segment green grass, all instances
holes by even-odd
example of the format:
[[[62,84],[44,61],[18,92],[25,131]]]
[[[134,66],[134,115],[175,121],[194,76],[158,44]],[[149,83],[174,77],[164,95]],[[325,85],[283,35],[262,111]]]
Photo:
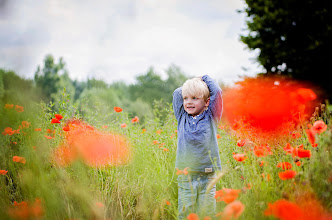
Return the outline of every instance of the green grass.
[[[52,104],[48,105],[42,103],[25,107],[25,111],[20,113],[12,109],[1,109],[1,132],[7,127],[18,128],[22,121],[27,121],[31,123],[29,127],[21,129],[19,134],[1,135],[0,162],[0,170],[8,170],[7,175],[0,175],[0,213],[1,219],[16,219],[9,214],[8,210],[14,207],[14,201],[19,202],[26,201],[31,204],[38,198],[42,201],[43,219],[176,219],[177,213],[177,176],[175,172],[176,145],[177,141],[176,134],[177,124],[169,105],[158,110],[163,112],[163,118],[153,118],[145,121],[144,126],[140,123],[133,124],[124,107],[124,111],[120,113],[113,112],[112,107],[99,106],[95,109],[86,110],[82,116],[76,106],[68,106],[65,101],[69,97],[64,97],[57,104],[59,108],[58,112],[51,112]],[[220,136],[219,143],[223,176],[217,183],[217,191],[223,188],[242,189],[238,199],[245,205],[245,209],[239,219],[273,219],[263,214],[268,204],[282,198],[286,198],[294,202],[299,192],[306,191],[313,193],[328,212],[332,212],[331,165],[332,136],[330,123],[324,133],[316,136],[318,147],[313,149],[308,142],[303,127],[301,131],[302,137],[296,140],[288,137],[276,140],[270,145],[274,154],[264,157],[256,157],[251,150],[252,144],[239,148],[236,143],[240,137],[225,124],[225,129],[218,129]],[[54,113],[58,113],[64,116],[63,121],[74,117],[81,118],[97,129],[124,134],[129,141],[132,153],[132,159],[128,164],[105,168],[95,168],[87,166],[81,161],[77,161],[67,167],[57,166],[51,159],[52,150],[62,143],[64,138],[62,128],[63,124],[49,124]],[[288,141],[294,146],[301,144],[312,151],[312,157],[308,159],[301,159],[302,166],[295,166],[294,158],[285,154],[282,149]],[[290,162],[297,173],[296,178],[289,180],[281,180],[277,175],[281,170],[275,166],[282,161]],[[232,152],[241,153],[246,153],[247,159],[243,162],[236,161],[232,156]],[[56,133],[55,138],[50,140],[44,137],[46,129],[55,129]],[[11,158],[16,155],[26,157],[26,164],[14,163]],[[317,115],[315,119],[329,120],[330,115],[325,112],[321,116]],[[219,212],[223,211],[225,206],[224,202],[219,202],[217,207]],[[259,166],[261,160],[265,160],[265,166]],[[123,123],[127,123],[126,129],[119,126]],[[163,145],[154,144],[155,139]],[[35,131],[34,128],[42,128],[42,131]],[[250,189],[245,188],[248,184],[252,185]],[[170,205],[166,205],[166,201],[170,201]],[[271,179],[265,178],[269,174]],[[160,135],[156,132],[161,129]],[[107,124],[107,128],[102,127]]]

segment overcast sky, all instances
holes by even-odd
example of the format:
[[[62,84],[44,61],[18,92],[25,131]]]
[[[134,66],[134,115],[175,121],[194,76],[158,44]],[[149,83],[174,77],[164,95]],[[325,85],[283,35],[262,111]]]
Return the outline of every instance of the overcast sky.
[[[245,28],[245,14],[235,12],[242,9],[246,6],[244,0],[0,0],[0,68],[14,71],[25,78],[32,78],[38,65],[43,65],[43,60],[47,54],[52,54],[57,63],[59,58],[63,56],[70,78],[82,81],[92,77],[104,80],[108,83],[121,80],[133,84],[136,76],[146,73],[151,66],[157,73],[164,77],[165,71],[170,65],[174,64],[180,67],[184,73],[191,76],[208,74],[217,80],[229,84],[239,80],[240,75],[252,76],[262,71],[261,67],[253,60],[256,54],[247,50],[244,44],[240,42],[239,37]]]

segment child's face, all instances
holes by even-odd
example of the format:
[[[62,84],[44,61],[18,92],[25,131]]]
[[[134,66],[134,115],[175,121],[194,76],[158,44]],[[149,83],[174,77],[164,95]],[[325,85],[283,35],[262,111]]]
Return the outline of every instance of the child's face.
[[[199,98],[193,95],[187,95],[183,97],[183,101],[184,109],[187,113],[193,116],[199,115],[200,114],[208,107],[209,103],[209,99],[205,101],[203,98]]]

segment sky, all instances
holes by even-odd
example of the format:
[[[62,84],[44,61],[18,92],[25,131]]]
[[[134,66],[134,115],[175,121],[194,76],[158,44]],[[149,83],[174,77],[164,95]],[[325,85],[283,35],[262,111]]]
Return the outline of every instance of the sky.
[[[176,65],[188,76],[197,76],[207,74],[220,82],[231,84],[240,80],[242,76],[253,76],[263,71],[262,67],[255,60],[258,51],[249,51],[244,43],[240,42],[240,34],[246,33],[245,14],[236,12],[245,8],[245,0],[0,0],[0,68],[14,71],[23,78],[32,79],[38,65],[42,67],[45,56],[51,54],[57,63],[61,56],[66,64],[67,70],[71,79],[82,81],[92,78],[103,80],[108,83],[123,81],[129,84],[134,83],[137,76],[144,74],[152,67],[158,74],[165,78],[167,69],[172,65]]]

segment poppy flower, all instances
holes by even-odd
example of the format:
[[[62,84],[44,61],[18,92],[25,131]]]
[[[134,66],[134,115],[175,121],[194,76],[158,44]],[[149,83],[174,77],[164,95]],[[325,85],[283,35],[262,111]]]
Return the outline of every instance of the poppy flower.
[[[62,128],[64,132],[65,130],[66,132],[70,130],[70,127],[67,125]]]
[[[37,131],[41,131],[42,129],[40,128],[36,128],[33,130]]]
[[[45,135],[46,138],[49,139],[53,139],[55,137]]]
[[[245,145],[245,140],[241,139],[237,141],[237,146],[242,147]]]
[[[234,219],[238,219],[243,212],[245,208],[245,206],[239,201],[235,201],[230,203],[224,208],[223,212],[217,214],[217,216],[221,216],[223,218],[221,219],[229,220]]]
[[[218,134],[216,135],[217,139],[220,139],[222,137],[220,136],[222,135]]]
[[[195,213],[190,213],[187,217],[188,220],[199,220],[199,216]]]
[[[182,170],[179,170],[177,167],[176,170],[177,170],[176,175],[181,175],[182,174],[187,175],[188,173],[187,169],[189,169],[187,167]]]
[[[123,111],[124,110],[120,107],[116,107],[118,106],[114,107],[114,111],[118,113]]]
[[[163,148],[163,151],[168,152],[170,150],[167,148]]]
[[[297,132],[293,132],[295,133],[292,133],[292,138],[295,139],[300,138],[301,137],[301,133]]]
[[[14,106],[14,104],[5,104],[4,108],[7,109],[12,109]]]
[[[146,129],[144,127],[142,130],[142,133],[145,133],[146,131]]]
[[[53,133],[55,133],[55,130],[52,131],[51,129],[47,129],[46,132],[50,134]]]
[[[282,200],[278,200],[273,203],[268,203],[268,206],[264,213],[265,216],[273,216],[280,219],[285,220],[302,219],[302,218],[304,214],[301,208],[296,204],[292,202],[288,201],[284,199],[280,199]]]
[[[44,214],[44,210],[40,199],[36,198],[34,203],[30,203],[23,201],[19,203],[18,204],[15,200],[14,203],[14,205],[15,207],[9,209],[8,212],[8,213],[12,218],[17,219],[40,219],[42,218]]]
[[[237,199],[238,196],[241,191],[240,189],[234,189],[224,188],[216,192],[215,197],[215,198],[217,202],[219,202],[223,201],[227,204],[232,202]]]
[[[265,161],[261,161],[259,165],[260,166],[262,167],[263,165],[264,167]]]
[[[316,135],[315,131],[316,130],[314,130],[310,128],[311,129],[307,129],[306,131],[308,139],[308,141],[312,144],[310,145],[315,146],[315,133]]]
[[[67,166],[73,162],[77,157],[77,155],[76,151],[68,146],[62,145],[58,147],[53,151],[53,158],[56,163],[60,166]]]
[[[285,147],[282,149],[288,154],[293,154],[294,148],[289,144],[291,143],[287,143]]]
[[[119,126],[122,128],[126,128],[127,126],[127,124],[125,123],[123,123]]]
[[[236,160],[240,162],[244,161],[247,157],[246,158],[245,154],[234,153],[233,151],[233,158]]]
[[[292,168],[292,164],[288,162],[281,162],[277,164],[278,169],[279,168],[282,168],[283,170],[287,170]]]
[[[7,127],[6,127],[2,133],[4,135],[12,135],[16,133],[16,130],[11,129],[13,128]]]
[[[17,105],[15,105],[15,110],[18,112],[23,112],[24,111],[24,107]]]
[[[17,156],[13,156],[12,161],[13,159],[13,163],[14,162],[25,164],[26,163],[26,159],[23,157]]]
[[[298,166],[301,166],[301,161],[299,160],[296,162],[294,163]]]
[[[171,205],[170,201],[167,200],[165,201],[166,205],[170,206]]]
[[[131,121],[132,123],[136,123],[139,122],[139,119],[136,115]]]
[[[160,135],[162,131],[163,130],[158,130],[157,129],[156,134],[159,134]]]
[[[54,115],[56,119],[60,120],[64,117],[63,116],[59,114],[56,114]]]
[[[302,148],[299,148],[297,151],[297,156],[301,158],[310,158],[311,156],[311,152],[310,150],[306,150]]]
[[[29,128],[29,127],[31,123],[27,121],[22,121],[22,124],[23,128]]]
[[[5,170],[0,170],[0,175],[5,175],[9,172]]]
[[[311,129],[313,129],[314,133],[316,133],[320,134],[324,132],[327,128],[327,126],[324,121],[320,120],[316,121],[315,121]]]
[[[256,145],[254,148],[254,154],[258,157],[263,157],[268,155],[272,155],[272,153],[270,148],[267,144],[263,144],[259,146]]]
[[[56,118],[52,118],[51,123],[52,124],[56,123],[60,123],[59,119]]]
[[[287,170],[283,172],[279,172],[278,174],[280,179],[282,180],[286,180],[294,178],[296,175],[296,171],[292,170]]]

